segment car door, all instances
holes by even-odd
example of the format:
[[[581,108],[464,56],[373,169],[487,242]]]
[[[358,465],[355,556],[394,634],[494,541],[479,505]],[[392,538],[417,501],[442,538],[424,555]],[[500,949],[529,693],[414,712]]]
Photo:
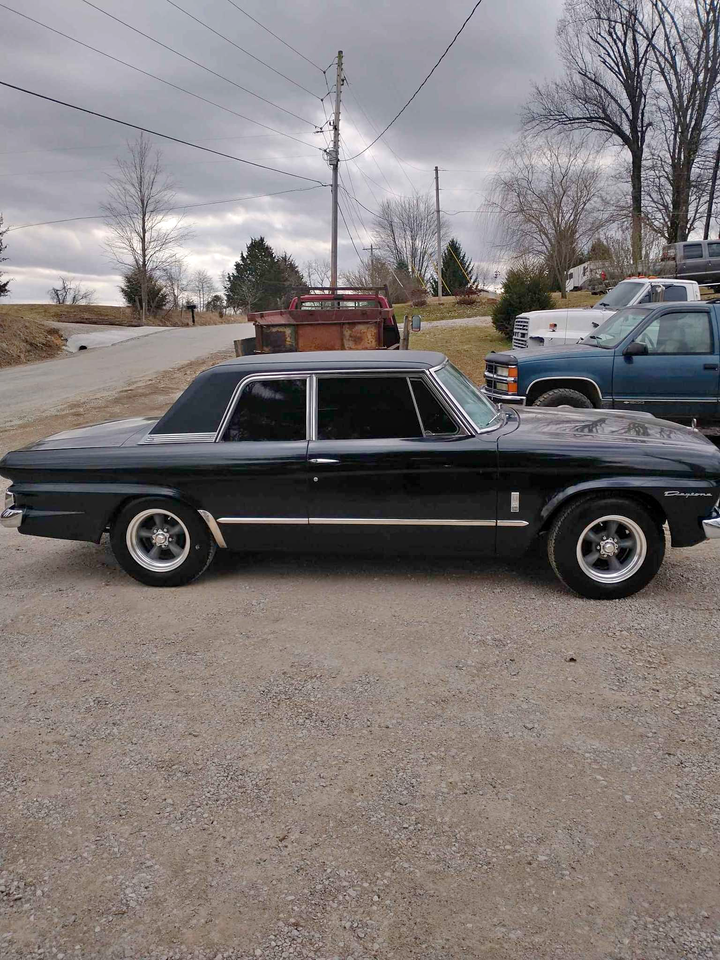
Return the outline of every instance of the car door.
[[[472,435],[446,403],[431,380],[423,374],[332,374],[316,376],[315,434],[307,449],[310,468],[309,516],[313,539],[340,549],[430,553],[435,552],[491,552],[495,551],[497,444],[494,434]]]
[[[708,257],[707,264],[709,282],[717,283],[720,282],[720,241],[708,241],[707,244]]]
[[[213,446],[212,478],[207,480],[203,504],[215,517],[228,546],[241,549],[278,547],[291,549],[303,542],[308,525],[307,473],[308,425],[310,416],[309,399],[309,375],[284,374],[250,376],[242,382],[221,426],[218,440]]]
[[[615,354],[613,372],[613,394],[615,407],[645,410],[661,418],[686,419],[716,416],[718,412],[719,372],[717,335],[709,310],[684,311],[680,309],[669,309],[652,315],[641,329],[633,334],[631,339],[647,346],[648,354],[629,356],[623,352],[629,344],[630,339],[619,346]]]

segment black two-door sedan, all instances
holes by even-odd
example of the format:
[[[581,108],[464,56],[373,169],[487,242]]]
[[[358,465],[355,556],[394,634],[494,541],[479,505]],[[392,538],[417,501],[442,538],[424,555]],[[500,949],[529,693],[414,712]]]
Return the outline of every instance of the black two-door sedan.
[[[664,560],[666,523],[674,546],[683,548],[720,535],[720,451],[697,432],[644,414],[594,410],[524,409],[496,406],[440,353],[360,351],[251,356],[224,362],[200,374],[161,419],[130,419],[70,430],[4,456],[0,473],[12,481],[1,523],[23,534],[97,542],[108,530],[116,559],[130,575],[146,585],[177,586],[194,580],[209,566],[216,549],[361,551],[517,556],[545,534],[549,559],[562,582],[589,598],[618,598],[634,594],[651,580]]]

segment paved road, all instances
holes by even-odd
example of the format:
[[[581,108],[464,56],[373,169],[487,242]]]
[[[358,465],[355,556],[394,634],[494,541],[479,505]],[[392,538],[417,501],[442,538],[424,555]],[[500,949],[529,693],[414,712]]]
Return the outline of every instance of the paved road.
[[[233,340],[252,335],[253,327],[249,324],[221,324],[191,328],[168,328],[156,333],[127,341],[101,350],[83,351],[71,356],[0,371],[0,405],[4,426],[23,421],[64,403],[81,397],[96,396],[125,386],[133,381],[233,346]]]

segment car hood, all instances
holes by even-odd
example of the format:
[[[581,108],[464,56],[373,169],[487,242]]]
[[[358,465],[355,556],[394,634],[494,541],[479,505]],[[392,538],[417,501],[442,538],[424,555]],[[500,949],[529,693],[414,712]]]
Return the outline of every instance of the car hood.
[[[535,442],[542,445],[541,438],[577,442],[600,441],[625,442],[635,444],[649,444],[666,443],[674,445],[690,445],[717,454],[715,446],[700,433],[682,425],[662,420],[641,412],[586,409],[570,409],[534,407],[511,407],[511,411],[518,419],[517,430],[535,438]]]
[[[64,431],[38,441],[22,449],[26,450],[60,449],[100,447],[115,447],[141,439],[157,423],[157,418],[135,418],[107,421],[92,425]]]
[[[593,321],[600,323],[616,312],[620,308],[608,308],[577,307],[530,311],[518,315],[524,318],[529,318],[547,323],[581,318],[585,319],[589,318]]]
[[[550,361],[557,359],[569,360],[578,359],[586,361],[592,358],[603,359],[611,358],[613,354],[611,350],[584,344],[565,344],[551,347],[530,347],[518,350],[509,350],[501,353],[487,354],[486,362],[502,364],[524,365],[531,362]]]

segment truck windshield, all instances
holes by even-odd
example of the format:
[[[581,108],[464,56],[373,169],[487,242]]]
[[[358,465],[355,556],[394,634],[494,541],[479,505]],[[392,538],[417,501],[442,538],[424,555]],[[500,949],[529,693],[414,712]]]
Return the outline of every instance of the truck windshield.
[[[446,363],[439,369],[435,371],[437,378],[479,429],[485,428],[493,421],[502,417],[501,410],[481,393],[478,387],[450,363]]]
[[[615,347],[642,321],[647,317],[648,309],[636,307],[629,307],[619,311],[600,325],[589,335],[579,342],[606,349],[611,349]]]
[[[615,307],[620,308],[628,305],[641,291],[647,284],[643,281],[622,281],[611,290],[597,303],[593,305],[593,308],[603,309]]]

